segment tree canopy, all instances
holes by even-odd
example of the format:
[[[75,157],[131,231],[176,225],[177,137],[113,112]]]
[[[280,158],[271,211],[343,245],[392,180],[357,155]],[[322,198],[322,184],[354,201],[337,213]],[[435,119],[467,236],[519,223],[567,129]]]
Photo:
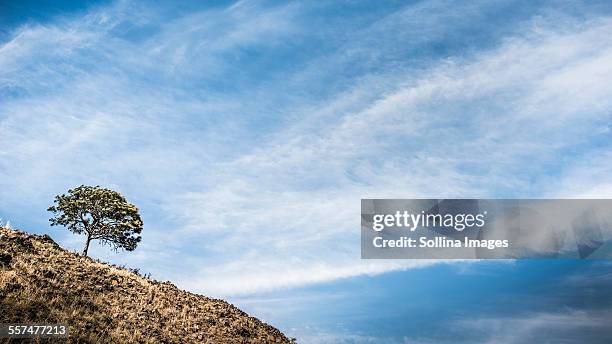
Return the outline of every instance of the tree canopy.
[[[141,235],[143,223],[136,206],[130,203],[118,192],[98,186],[82,186],[71,189],[65,194],[55,196],[54,205],[47,209],[55,215],[50,220],[52,226],[60,225],[64,226],[74,233],[79,234],[86,234],[86,240],[82,255],[86,256],[91,240],[98,240],[103,244],[111,246],[115,250],[122,249],[133,251],[141,240]]]

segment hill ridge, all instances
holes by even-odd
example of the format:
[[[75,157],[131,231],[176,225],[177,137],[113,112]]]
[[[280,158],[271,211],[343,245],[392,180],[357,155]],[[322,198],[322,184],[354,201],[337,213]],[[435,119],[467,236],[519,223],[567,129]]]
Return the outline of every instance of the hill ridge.
[[[70,336],[67,342],[76,343],[269,343],[289,343],[293,342],[278,330],[222,300],[210,298],[181,290],[169,282],[159,282],[135,273],[131,271],[70,252],[62,248],[47,235],[35,235],[12,229],[0,228],[0,323],[64,323],[70,326]]]

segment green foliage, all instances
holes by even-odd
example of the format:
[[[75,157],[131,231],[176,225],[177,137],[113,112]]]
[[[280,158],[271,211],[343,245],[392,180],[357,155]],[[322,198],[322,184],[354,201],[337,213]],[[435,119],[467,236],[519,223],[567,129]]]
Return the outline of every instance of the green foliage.
[[[50,220],[51,226],[60,225],[64,226],[74,233],[87,235],[83,255],[87,254],[90,241],[97,240],[112,247],[116,250],[121,249],[133,251],[141,239],[140,234],[142,230],[143,222],[136,207],[130,203],[118,192],[96,186],[86,186],[82,185],[70,190],[66,194],[55,196],[54,205],[47,209],[55,215]]]

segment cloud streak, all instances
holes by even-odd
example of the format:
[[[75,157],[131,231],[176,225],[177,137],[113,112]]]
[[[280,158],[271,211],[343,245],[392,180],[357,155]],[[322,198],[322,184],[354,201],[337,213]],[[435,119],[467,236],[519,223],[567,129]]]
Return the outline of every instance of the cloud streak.
[[[117,261],[134,262],[160,278],[177,280],[180,286],[214,295],[249,293],[394,270],[427,266],[431,261],[360,262],[359,257],[359,199],[393,197],[500,197],[577,194],[570,186],[579,176],[584,163],[608,150],[612,85],[612,18],[603,16],[582,20],[543,13],[528,19],[490,46],[430,60],[411,67],[420,57],[414,50],[397,51],[395,40],[413,41],[412,50],[438,39],[454,27],[468,25],[458,17],[410,6],[362,20],[362,28],[349,32],[350,42],[341,41],[333,27],[322,27],[320,38],[307,24],[319,7],[293,4],[276,6],[250,1],[168,17],[130,2],[94,9],[84,17],[59,19],[55,24],[20,27],[0,49],[0,154],[0,209],[9,216],[22,208],[41,214],[51,196],[79,183],[99,184],[119,189],[142,208],[146,222],[143,245],[137,255],[112,257],[98,249],[94,254]],[[461,9],[466,16],[480,17],[490,9],[482,4]],[[607,174],[600,173],[585,188],[597,189]],[[415,19],[432,24],[424,31],[407,25]],[[372,63],[364,62],[364,52],[376,42]],[[354,74],[336,73],[333,81],[324,71],[354,70]],[[295,47],[308,47],[303,55],[296,54]],[[603,172],[610,167],[599,159]],[[72,246],[67,236],[60,239]]]

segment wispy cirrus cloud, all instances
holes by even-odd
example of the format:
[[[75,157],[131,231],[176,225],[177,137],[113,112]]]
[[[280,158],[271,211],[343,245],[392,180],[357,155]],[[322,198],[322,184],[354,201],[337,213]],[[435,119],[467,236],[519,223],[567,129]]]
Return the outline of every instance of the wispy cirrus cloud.
[[[525,196],[555,194],[567,174],[587,157],[609,149],[606,130],[610,120],[612,63],[612,19],[603,15],[582,19],[545,11],[520,21],[522,27],[500,25],[486,46],[448,47],[449,53],[418,52],[424,46],[444,43],[444,37],[457,29],[470,31],[470,20],[482,19],[496,5],[472,4],[450,14],[442,2],[412,5],[359,17],[359,30],[335,19],[315,30],[309,26],[320,7],[302,4],[272,5],[250,1],[173,16],[129,2],[118,2],[80,17],[60,19],[54,24],[21,26],[0,49],[0,94],[5,99],[0,106],[0,209],[10,214],[26,208],[41,217],[51,196],[81,182],[116,187],[141,207],[147,221],[145,240],[135,255],[112,257],[100,249],[93,254],[117,261],[132,261],[161,278],[171,278],[188,289],[217,295],[240,294],[328,281],[340,278],[427,266],[434,263],[401,261],[369,262],[359,261],[358,220],[360,198]],[[344,37],[338,37],[338,27],[349,29]],[[606,178],[602,173],[592,187]]]

